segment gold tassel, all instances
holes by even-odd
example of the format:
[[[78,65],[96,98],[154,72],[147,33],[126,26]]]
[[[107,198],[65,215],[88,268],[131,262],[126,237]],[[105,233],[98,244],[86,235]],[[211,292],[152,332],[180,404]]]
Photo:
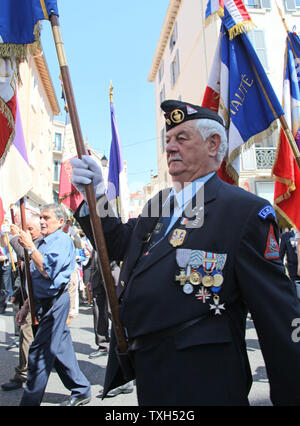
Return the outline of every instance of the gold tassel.
[[[235,37],[241,34],[249,31],[256,27],[252,20],[248,20],[241,23],[238,23],[228,30],[229,34],[229,39],[231,40]]]
[[[257,134],[252,137],[246,142],[235,149],[230,155],[227,163],[231,163],[241,154],[242,150],[248,150],[255,142],[271,135],[278,127],[276,120],[270,124],[269,128]]]
[[[274,208],[288,223],[294,228],[298,231],[299,231],[299,230],[292,220],[290,219],[282,209],[275,204],[274,207]]]
[[[224,16],[224,8],[223,8],[220,6],[218,10],[213,13],[206,18],[205,23],[205,27],[207,27],[211,22],[215,21],[218,15],[221,18],[225,17]]]
[[[35,40],[33,43],[27,44],[0,43],[0,56],[5,58],[13,56],[19,61],[26,60],[28,55],[28,50],[31,55],[35,55],[36,51],[41,49],[40,32],[40,25],[41,24],[37,23],[34,28],[34,36]]]

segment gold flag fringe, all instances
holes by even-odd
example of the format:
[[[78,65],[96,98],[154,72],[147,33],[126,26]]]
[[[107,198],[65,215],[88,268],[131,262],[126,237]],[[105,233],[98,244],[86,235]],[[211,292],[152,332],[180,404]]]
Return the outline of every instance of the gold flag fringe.
[[[237,186],[238,186],[239,182],[239,175],[236,171],[232,166],[231,164],[226,164],[226,171],[229,177],[231,177]]]
[[[277,122],[278,121],[274,120],[267,129],[253,136],[247,141],[243,144],[236,148],[230,155],[228,161],[228,163],[232,163],[239,155],[241,155],[242,150],[246,151],[247,150],[253,145],[253,143],[271,135],[278,127]]]
[[[228,30],[229,35],[229,39],[231,40],[235,37],[243,33],[245,33],[252,30],[252,29],[256,27],[252,20],[248,20],[241,23],[238,23]]]
[[[274,131],[278,128],[276,120],[270,124],[269,128],[259,133],[252,137],[246,142],[234,150],[226,161],[226,171],[228,175],[229,176],[233,179],[236,184],[238,185],[239,179],[239,175],[236,171],[231,164],[237,157],[241,155],[242,151],[245,151],[249,149],[256,141],[260,140],[264,137],[270,136]]]
[[[39,23],[37,23],[34,28],[34,36],[35,40],[33,43],[25,44],[1,43],[0,44],[0,56],[5,58],[9,57],[14,56],[17,62],[17,66],[22,61],[26,60],[29,52],[32,56],[37,52],[35,51],[41,50],[40,31],[41,27]]]
[[[274,168],[277,162],[280,148],[281,140],[281,136],[279,132],[277,147],[276,153],[272,170],[271,175],[275,178],[277,182],[281,183],[287,186],[287,189],[285,193],[278,197],[274,200],[274,205],[277,205],[276,206],[283,201],[286,200],[291,197],[291,193],[297,189],[293,180],[284,178],[276,175],[274,172]],[[290,219],[289,222],[291,222]]]
[[[218,10],[213,13],[206,18],[205,23],[205,27],[207,27],[211,22],[215,21],[218,15],[221,18],[225,17],[224,16],[224,8],[220,6]]]
[[[66,194],[61,197],[60,196],[58,202],[59,200],[59,204],[60,203],[67,198],[71,196],[76,194],[78,192],[77,190],[73,190],[72,192]]]
[[[274,208],[288,223],[294,228],[298,231],[299,231],[299,230],[295,224],[290,218],[279,206],[274,203]]]
[[[8,121],[8,125],[12,130],[10,136],[6,145],[5,150],[0,160],[0,166],[2,166],[13,141],[15,136],[15,129],[14,125],[15,125],[13,116],[10,109],[9,108],[4,101],[0,97],[0,111],[3,115]]]

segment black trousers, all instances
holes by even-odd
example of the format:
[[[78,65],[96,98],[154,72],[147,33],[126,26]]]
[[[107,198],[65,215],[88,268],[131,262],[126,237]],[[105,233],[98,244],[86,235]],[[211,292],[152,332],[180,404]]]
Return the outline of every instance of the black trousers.
[[[110,317],[109,311],[107,297],[104,286],[101,282],[97,288],[92,290],[93,296],[92,298],[93,302],[93,317],[95,337],[95,342],[98,347],[103,347],[108,348],[110,340],[109,333],[109,315]]]

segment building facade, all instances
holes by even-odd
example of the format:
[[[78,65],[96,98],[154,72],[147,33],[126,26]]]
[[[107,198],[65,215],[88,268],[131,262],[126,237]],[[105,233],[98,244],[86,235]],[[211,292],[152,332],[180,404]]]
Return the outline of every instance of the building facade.
[[[165,152],[165,127],[164,118],[160,108],[160,103],[165,99],[180,99],[196,104],[201,104],[212,64],[219,34],[220,24],[220,19],[213,20],[209,25],[205,26],[205,12],[207,1],[199,0],[170,0],[169,5],[149,73],[148,80],[154,83],[155,97],[158,174],[160,186],[171,185],[171,180],[168,174]],[[268,0],[243,0],[256,27],[248,33],[251,40],[280,101],[282,97],[283,71],[286,32],[274,1]],[[276,151],[278,132],[256,144],[242,154],[241,160],[240,186],[273,202],[274,180],[271,173]],[[295,24],[300,29],[300,1],[294,0],[276,0],[291,31]]]
[[[59,189],[61,166],[62,162],[66,161],[77,155],[76,146],[71,123],[67,113],[65,121],[54,120],[53,125],[53,136],[52,140],[53,148],[52,177],[52,182],[53,198],[55,202],[59,202]],[[85,146],[92,156],[102,169],[104,180],[107,181],[108,173],[108,160],[100,152],[98,153],[85,142]]]
[[[53,120],[54,116],[59,114],[60,110],[54,88],[48,68],[46,60],[42,52],[38,52],[35,56],[29,56],[26,62],[21,63],[20,68],[20,78],[21,82],[18,87],[18,99],[27,153],[32,175],[33,187],[25,196],[28,207],[37,208],[41,205],[52,201],[52,150],[53,128]]]

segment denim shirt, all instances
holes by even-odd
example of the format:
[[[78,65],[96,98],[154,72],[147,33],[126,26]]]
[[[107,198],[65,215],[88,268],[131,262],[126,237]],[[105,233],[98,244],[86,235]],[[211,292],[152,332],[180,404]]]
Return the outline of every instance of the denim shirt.
[[[75,269],[76,255],[74,244],[70,237],[60,229],[41,239],[38,246],[38,250],[43,256],[43,267],[49,278],[45,278],[37,269],[33,261],[31,262],[30,267],[34,297],[35,298],[45,298],[54,297],[60,290],[63,284],[69,284],[70,276]]]

